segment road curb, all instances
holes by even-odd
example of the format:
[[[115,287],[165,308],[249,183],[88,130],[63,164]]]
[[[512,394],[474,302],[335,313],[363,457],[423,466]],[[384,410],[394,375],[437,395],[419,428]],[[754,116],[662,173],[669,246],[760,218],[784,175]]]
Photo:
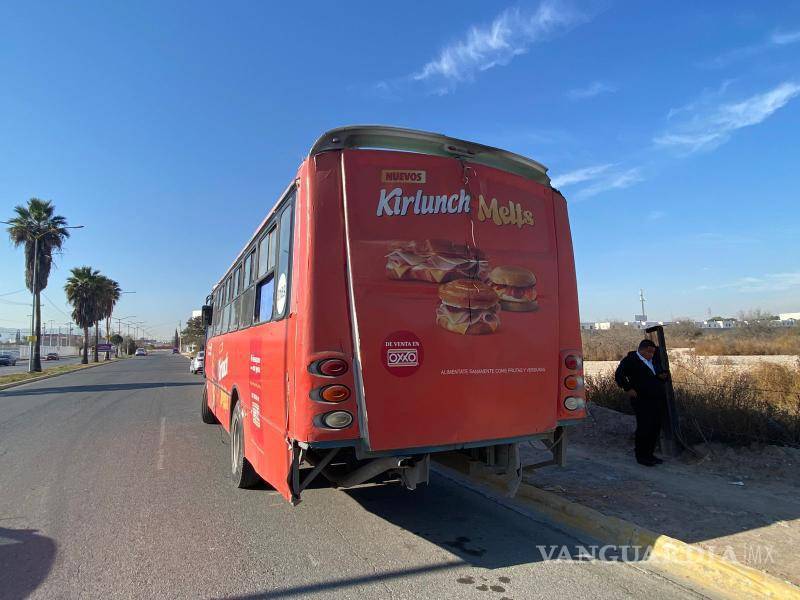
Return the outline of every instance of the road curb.
[[[570,501],[531,485],[523,483],[519,488],[514,499],[531,507],[557,522],[584,533],[606,544],[649,549],[646,561],[671,574],[705,588],[736,598],[765,598],[800,599],[800,589],[791,583],[759,570],[728,560],[711,552],[666,535],[660,534],[620,518],[608,516],[575,502]],[[505,493],[508,488],[507,481],[495,475],[483,474],[473,474],[471,478],[476,479],[495,490]]]
[[[23,385],[40,381],[89,369],[118,362],[121,359],[113,359],[109,361],[104,361],[97,363],[92,363],[73,370],[56,373],[48,374],[5,384],[0,384],[0,392],[5,390]]]

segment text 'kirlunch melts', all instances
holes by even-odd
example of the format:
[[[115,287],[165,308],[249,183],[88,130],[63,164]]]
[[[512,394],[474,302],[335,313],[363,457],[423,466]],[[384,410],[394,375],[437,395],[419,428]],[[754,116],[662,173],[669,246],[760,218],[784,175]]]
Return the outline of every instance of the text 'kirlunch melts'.
[[[404,216],[408,214],[422,215],[429,214],[455,214],[472,212],[471,204],[472,198],[463,188],[454,194],[424,194],[422,189],[418,189],[414,195],[403,195],[403,188],[397,187],[390,190],[381,189],[376,212],[376,216]],[[520,203],[509,201],[505,204],[500,204],[497,199],[493,198],[488,203],[482,195],[478,195],[478,221],[490,220],[497,225],[515,225],[520,228],[525,225],[534,226],[534,219],[532,211],[524,210]]]

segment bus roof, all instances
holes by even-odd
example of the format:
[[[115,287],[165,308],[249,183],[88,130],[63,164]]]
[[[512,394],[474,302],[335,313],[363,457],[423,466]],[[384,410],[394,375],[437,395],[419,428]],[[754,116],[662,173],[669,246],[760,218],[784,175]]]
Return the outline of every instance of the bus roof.
[[[381,125],[353,125],[332,129],[323,134],[314,144],[309,153],[309,158],[322,152],[347,148],[355,148],[395,150],[447,157],[462,158],[474,163],[492,167],[516,174],[549,186],[550,180],[547,174],[547,167],[536,161],[508,151],[431,132]],[[284,192],[250,237],[224,274],[211,288],[212,294],[233,268],[247,249],[254,238],[274,213],[280,201],[294,184],[294,180]]]
[[[435,133],[381,125],[356,125],[337,128],[329,131],[322,135],[311,148],[309,157],[322,152],[347,148],[364,148],[405,151],[431,155],[446,156],[465,159],[475,163],[496,168],[519,175],[546,185],[550,185],[546,167],[540,163],[520,155],[500,149]]]

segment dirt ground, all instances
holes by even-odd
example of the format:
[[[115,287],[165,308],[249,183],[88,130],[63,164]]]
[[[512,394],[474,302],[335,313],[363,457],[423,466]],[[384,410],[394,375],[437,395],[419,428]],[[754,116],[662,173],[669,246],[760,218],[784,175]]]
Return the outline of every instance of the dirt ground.
[[[655,467],[639,466],[633,458],[634,417],[591,405],[589,418],[570,432],[566,468],[548,467],[524,474],[527,482],[612,516],[616,516],[690,543],[696,544],[727,557],[800,585],[800,561],[796,555],[800,540],[800,449],[769,446],[734,448],[717,445],[699,446],[677,458],[662,456],[666,463]],[[523,464],[531,464],[548,457],[541,445],[523,445]]]

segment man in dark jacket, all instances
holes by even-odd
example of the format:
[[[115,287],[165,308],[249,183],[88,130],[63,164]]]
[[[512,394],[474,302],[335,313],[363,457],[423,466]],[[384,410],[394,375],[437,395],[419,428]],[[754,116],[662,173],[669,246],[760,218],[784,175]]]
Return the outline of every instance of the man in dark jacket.
[[[635,454],[637,462],[646,466],[654,466],[663,462],[653,454],[660,434],[662,417],[665,411],[666,398],[664,382],[667,378],[667,373],[663,372],[658,364],[652,363],[657,347],[651,340],[645,339],[640,342],[637,351],[630,352],[619,364],[615,373],[616,384],[628,394],[635,412],[637,425],[635,435]]]

